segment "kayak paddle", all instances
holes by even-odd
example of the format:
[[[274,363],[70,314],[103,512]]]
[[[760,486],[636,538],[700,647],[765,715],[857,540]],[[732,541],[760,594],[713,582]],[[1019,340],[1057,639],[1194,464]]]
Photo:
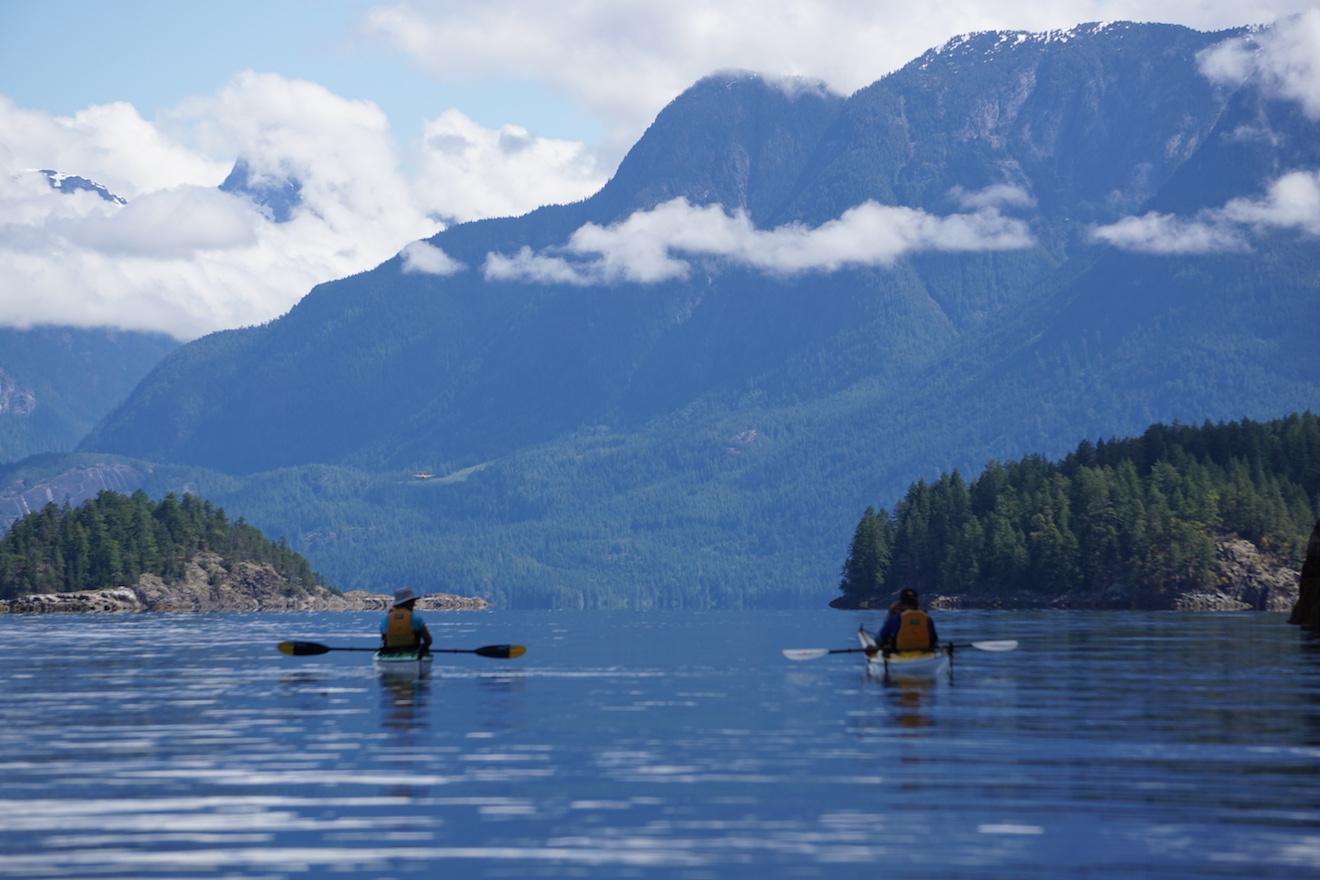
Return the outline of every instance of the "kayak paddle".
[[[783,649],[783,653],[787,658],[798,661],[802,661],[814,659],[830,654],[864,652],[865,648],[833,649],[817,648],[815,649]]]
[[[966,643],[951,644],[946,647],[953,648],[962,648],[971,647],[980,650],[990,652],[1005,652],[1015,650],[1019,644],[1017,640],[989,640]]]
[[[314,642],[296,641],[285,641],[277,646],[280,651],[286,654],[296,656],[318,655],[333,651],[375,651],[379,648],[369,647],[333,647]],[[527,651],[523,645],[490,645],[472,649],[443,649],[431,648],[429,653],[473,653],[485,657],[506,659],[520,657]]]
[[[818,648],[814,649],[783,649],[784,656],[791,660],[800,661],[816,659],[828,654],[866,652],[866,648],[834,649]],[[989,652],[1002,652],[1014,650],[1018,645],[1017,640],[991,640],[947,645],[942,647],[953,648],[963,648],[970,647]]]

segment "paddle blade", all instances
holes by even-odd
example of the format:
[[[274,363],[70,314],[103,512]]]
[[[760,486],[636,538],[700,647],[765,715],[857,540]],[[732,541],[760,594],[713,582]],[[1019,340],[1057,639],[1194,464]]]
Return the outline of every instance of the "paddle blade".
[[[473,653],[486,657],[507,659],[521,657],[526,651],[525,646],[519,645],[494,645],[490,646],[484,646],[474,650]]]
[[[829,649],[822,648],[818,649],[781,649],[784,656],[791,660],[799,661],[803,661],[815,659],[822,657],[830,653]]]
[[[984,641],[972,642],[971,646],[979,650],[993,652],[1002,652],[1011,651],[1017,648],[1018,644],[1018,640],[992,640],[990,641]]]
[[[330,651],[330,647],[317,643],[298,641],[287,641],[281,643],[277,646],[280,651],[286,654],[296,656],[316,655],[326,653]]]

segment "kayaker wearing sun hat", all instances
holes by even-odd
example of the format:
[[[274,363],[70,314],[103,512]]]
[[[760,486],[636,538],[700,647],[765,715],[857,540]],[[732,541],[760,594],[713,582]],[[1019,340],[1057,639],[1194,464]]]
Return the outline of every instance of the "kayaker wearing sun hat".
[[[422,617],[414,611],[415,602],[421,597],[412,589],[405,587],[395,591],[393,607],[381,621],[382,646],[388,649],[411,650],[420,648],[423,653],[428,652],[433,640]]]
[[[909,588],[901,591],[898,600],[891,605],[887,619],[877,635],[876,641],[886,650],[906,651],[911,650],[929,650],[935,647],[938,640],[935,624],[926,612],[921,610],[917,592]]]

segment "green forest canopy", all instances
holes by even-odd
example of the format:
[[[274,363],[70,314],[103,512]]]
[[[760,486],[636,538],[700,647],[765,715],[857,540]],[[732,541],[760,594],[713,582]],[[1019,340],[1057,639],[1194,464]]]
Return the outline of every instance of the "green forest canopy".
[[[298,589],[322,583],[303,557],[289,548],[283,538],[274,543],[242,519],[230,523],[222,509],[189,493],[180,498],[172,493],[155,503],[141,489],[130,496],[106,490],[77,507],[49,505],[16,521],[0,542],[0,600],[32,594],[102,589],[135,584],[142,574],[154,574],[169,582],[182,576],[188,562],[201,552],[215,552],[228,563],[247,561],[269,565]]]
[[[1320,418],[1309,412],[1263,423],[1249,421],[1191,426],[1154,424],[1139,438],[1083,443],[1057,464],[1032,455],[1008,464],[993,462],[969,485],[958,472],[912,484],[894,514],[868,508],[856,528],[839,587],[846,596],[858,600],[906,588],[951,594],[1029,591],[1050,595],[1102,592],[1115,586],[1148,598],[1214,584],[1215,538],[1234,534],[1291,563],[1300,564],[1309,533],[1320,514]]]

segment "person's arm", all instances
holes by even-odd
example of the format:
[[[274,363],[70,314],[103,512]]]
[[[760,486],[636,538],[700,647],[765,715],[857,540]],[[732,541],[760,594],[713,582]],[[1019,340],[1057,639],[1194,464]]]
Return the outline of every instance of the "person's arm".
[[[418,639],[423,651],[429,651],[432,644],[433,640],[428,628],[423,624],[417,632]]]
[[[877,635],[877,640],[883,647],[887,641],[892,641],[895,637],[897,633],[901,619],[901,614],[891,614],[886,619]]]
[[[928,628],[931,646],[933,647],[938,644],[938,635],[934,619],[928,616]]]

